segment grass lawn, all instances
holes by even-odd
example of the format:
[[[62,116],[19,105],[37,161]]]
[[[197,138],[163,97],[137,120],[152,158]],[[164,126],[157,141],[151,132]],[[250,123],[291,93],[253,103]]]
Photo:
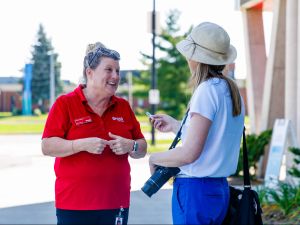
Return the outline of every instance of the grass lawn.
[[[146,150],[150,153],[159,152],[163,151],[168,150],[173,140],[174,139],[169,139],[171,140],[156,140],[156,145],[151,145],[151,140],[147,140],[148,146],[148,150]]]
[[[28,124],[4,124],[0,122],[0,134],[41,134],[44,127],[44,124],[32,124],[34,123]]]
[[[1,113],[0,116],[0,134],[38,134],[42,133],[46,119],[47,115],[35,116],[12,116],[8,113]]]

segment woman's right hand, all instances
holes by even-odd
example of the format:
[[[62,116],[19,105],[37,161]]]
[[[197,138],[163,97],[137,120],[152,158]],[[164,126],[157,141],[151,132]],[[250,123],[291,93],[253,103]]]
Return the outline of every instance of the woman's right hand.
[[[106,140],[100,138],[94,137],[90,137],[92,138],[87,138],[79,139],[75,141],[74,146],[75,151],[86,151],[93,154],[101,154],[106,146],[107,145],[110,143]]]
[[[178,131],[180,124],[181,123],[172,117],[168,115],[164,114],[155,114],[157,115],[152,115],[150,119],[151,124],[153,125],[155,129],[159,130],[161,132],[172,132],[176,133]]]

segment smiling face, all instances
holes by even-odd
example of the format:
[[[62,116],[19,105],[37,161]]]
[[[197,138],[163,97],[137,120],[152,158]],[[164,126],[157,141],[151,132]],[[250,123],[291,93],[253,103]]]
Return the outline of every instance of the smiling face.
[[[99,65],[94,69],[88,68],[86,69],[87,79],[87,87],[92,89],[95,93],[100,94],[100,93],[104,96],[110,97],[111,96],[115,94],[119,84],[120,78],[120,73],[119,75],[120,70],[119,61],[108,57],[101,57],[101,59]]]

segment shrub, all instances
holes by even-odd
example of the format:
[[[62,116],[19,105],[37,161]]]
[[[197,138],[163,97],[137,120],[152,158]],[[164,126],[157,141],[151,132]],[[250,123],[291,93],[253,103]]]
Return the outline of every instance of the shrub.
[[[249,168],[254,168],[254,171],[258,170],[257,169],[257,162],[258,162],[260,158],[264,153],[265,145],[266,147],[269,143],[271,138],[272,132],[272,130],[268,130],[264,131],[258,135],[254,134],[250,134],[246,135],[246,140],[248,152],[248,156]],[[239,174],[243,169],[243,151],[242,144],[241,144],[239,160],[237,170],[235,174],[235,176],[239,176]]]
[[[268,195],[272,198],[270,198],[281,210],[285,216],[289,215],[290,213],[296,209],[298,209],[298,213],[299,212],[300,198],[300,187],[299,185],[295,185],[288,183],[283,182],[279,182],[278,184],[278,188],[274,189],[269,189],[268,191]]]
[[[300,178],[300,171],[297,166],[298,165],[300,165],[300,149],[298,148],[292,147],[290,147],[287,149],[295,155],[293,160],[295,164],[291,169],[289,169],[288,173],[293,176],[299,178]]]

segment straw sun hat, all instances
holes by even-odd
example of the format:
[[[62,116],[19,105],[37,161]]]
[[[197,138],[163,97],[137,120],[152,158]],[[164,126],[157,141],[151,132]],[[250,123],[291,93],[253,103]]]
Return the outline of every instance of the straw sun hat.
[[[179,52],[187,58],[195,61],[211,65],[225,65],[231,63],[236,59],[237,53],[235,47],[230,44],[230,38],[226,31],[223,28],[216,24],[208,22],[204,22],[195,27],[187,37],[187,38],[179,42],[176,46]]]

